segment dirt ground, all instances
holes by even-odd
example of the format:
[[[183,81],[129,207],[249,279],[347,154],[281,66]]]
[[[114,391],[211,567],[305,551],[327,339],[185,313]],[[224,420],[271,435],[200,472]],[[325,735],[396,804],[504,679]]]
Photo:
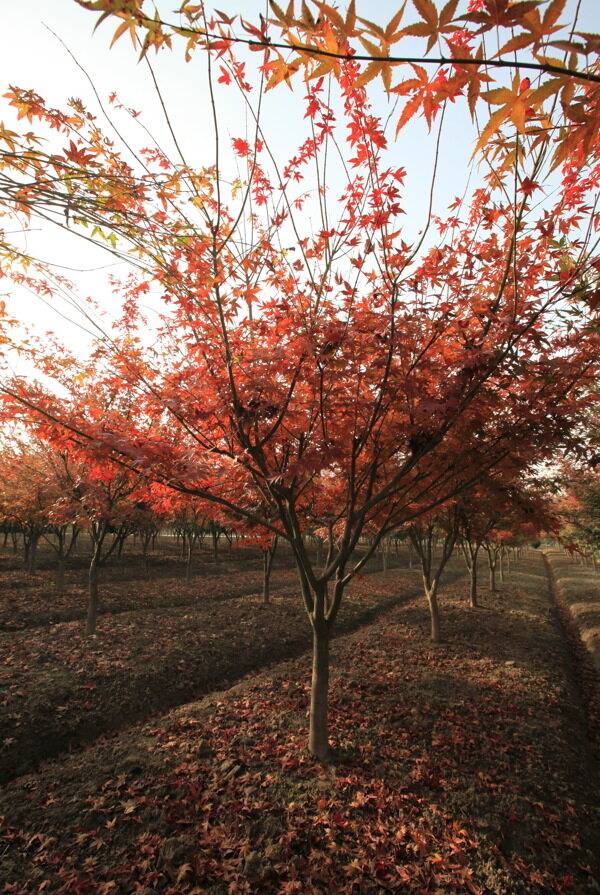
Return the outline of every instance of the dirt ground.
[[[252,568],[258,563],[252,551],[247,555],[244,570],[239,569],[239,550],[216,566],[206,560],[191,582],[165,575],[166,562],[162,574],[149,581],[118,563],[105,572],[97,633],[92,639],[83,635],[86,598],[77,569],[72,572],[70,584],[57,598],[51,595],[52,576],[46,568],[32,578],[19,569],[5,571],[3,593],[4,632],[0,634],[0,648],[4,659],[0,673],[0,784],[36,767],[41,761],[156,714],[239,680],[243,675],[307,650],[311,642],[309,623],[298,595],[297,576],[285,555],[272,576],[272,597],[268,606],[262,603],[262,573]],[[342,634],[370,621],[419,590],[417,571],[407,571],[402,580],[371,573],[349,589],[335,630]],[[19,619],[15,630],[11,619]]]
[[[429,644],[427,614],[422,596],[409,596],[417,578],[405,569],[366,577],[355,585],[355,630],[336,639],[332,655],[331,718],[332,762],[322,767],[306,751],[310,656],[297,644],[294,657],[144,723],[133,724],[7,783],[0,792],[0,878],[10,893],[153,893],[227,895],[231,893],[377,895],[381,893],[515,895],[600,892],[600,824],[598,764],[588,732],[577,665],[550,593],[543,558],[533,551],[520,562],[498,594],[482,593],[482,608],[469,610],[458,560],[441,595],[445,641],[439,647]],[[232,620],[260,618],[259,602],[249,597],[218,601],[215,629]],[[136,654],[106,710],[123,698],[130,680],[155,663],[164,646],[151,655]],[[181,662],[195,637],[199,642],[212,615],[206,614],[171,632],[174,645],[182,638]],[[293,596],[275,596],[273,610],[284,614],[273,640],[278,642],[291,625]],[[179,671],[176,662],[164,679],[156,673],[152,686],[187,678],[197,656]],[[214,640],[213,667],[226,663],[227,634]],[[47,653],[47,629],[30,630],[30,648]],[[46,718],[23,722],[29,739],[44,738]],[[44,679],[47,666],[40,665],[29,686]],[[261,641],[256,629],[249,631],[248,644]],[[148,634],[147,643],[158,637],[160,623]],[[67,631],[77,653],[76,632]]]

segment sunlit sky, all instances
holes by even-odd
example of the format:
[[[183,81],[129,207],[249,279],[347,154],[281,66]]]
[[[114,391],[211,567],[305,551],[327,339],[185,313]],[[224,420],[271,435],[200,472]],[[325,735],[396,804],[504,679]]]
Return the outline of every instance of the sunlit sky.
[[[94,89],[104,103],[111,92],[116,91],[122,103],[141,111],[141,120],[170,152],[173,145],[146,64],[139,61],[127,35],[109,48],[116,22],[108,21],[94,31],[97,15],[79,7],[73,0],[0,0],[3,45],[0,57],[0,83],[3,93],[8,85],[34,89],[51,104],[63,109],[69,97],[79,96],[91,110],[98,110]],[[207,97],[206,59],[200,51],[189,64],[183,59],[183,45],[176,42],[173,51],[150,56],[176,134],[189,161],[197,165],[212,163],[214,143]],[[104,252],[86,247],[74,237],[68,239],[37,227],[26,239],[29,252],[61,266],[56,268],[73,277],[79,294],[93,296],[108,310],[115,301],[106,285],[106,273],[124,273],[124,265],[116,265]],[[394,146],[394,161],[408,170],[404,205],[408,238],[415,238],[426,218],[435,142],[421,122],[403,131]],[[445,119],[442,160],[435,188],[435,206],[439,213],[469,185],[473,186],[479,175],[467,170],[475,135],[463,108],[450,107]],[[39,329],[54,329],[76,349],[89,341],[79,317],[59,302],[52,308],[26,292],[1,296],[13,314]],[[304,138],[300,89],[297,97],[284,86],[268,94],[262,120],[275,153],[285,157]],[[232,137],[244,136],[247,122],[233,91],[223,90],[219,98],[219,119],[222,132]],[[398,7],[392,0],[357,0],[357,14],[382,22],[389,20]],[[220,1],[214,5],[228,13],[239,13],[254,22],[266,6],[253,0]],[[600,30],[600,0],[582,0],[582,29]],[[162,16],[173,21],[171,1],[157,3]],[[15,120],[2,99],[0,118],[11,127]],[[389,109],[381,95],[375,102],[376,112],[385,116]],[[145,144],[140,134],[131,132],[138,146]],[[57,312],[68,315],[76,325],[69,324]],[[73,266],[87,273],[70,271]],[[407,21],[415,17],[407,11]]]

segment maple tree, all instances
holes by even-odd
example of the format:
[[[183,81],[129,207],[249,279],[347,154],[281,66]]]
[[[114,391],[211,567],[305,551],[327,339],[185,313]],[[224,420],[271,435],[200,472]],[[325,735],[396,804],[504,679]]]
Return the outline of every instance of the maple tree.
[[[162,505],[170,517],[177,536],[181,541],[181,547],[182,557],[185,557],[185,574],[186,580],[190,581],[192,577],[192,564],[195,547],[198,541],[202,542],[205,534],[203,509],[202,503],[188,496],[174,493],[164,488],[161,498]]]
[[[489,573],[489,588],[492,593],[497,590],[496,572],[498,567],[503,578],[502,561],[507,545],[522,542],[530,542],[542,532],[556,533],[557,523],[547,482],[532,473],[532,467],[539,466],[540,457],[536,449],[535,462],[528,468],[515,468],[514,463],[509,464],[507,469],[500,468],[500,475],[486,478],[477,484],[472,493],[465,493],[461,498],[459,534],[461,547],[470,577],[470,606],[478,607],[478,560],[482,547],[487,556]]]
[[[437,595],[442,574],[453,551],[459,533],[460,519],[460,510],[457,504],[451,505],[414,522],[408,528],[409,536],[421,565],[424,590],[430,611],[431,635],[432,642],[440,642],[441,638],[440,616]],[[439,551],[437,557],[436,547]]]
[[[362,63],[354,78],[357,89],[380,80],[387,96],[406,99],[396,123],[396,136],[414,115],[422,115],[430,126],[445,102],[466,98],[472,120],[484,114],[476,149],[485,149],[508,135],[515,156],[520,153],[519,138],[531,138],[535,146],[551,146],[556,165],[574,154],[587,153],[597,138],[600,125],[600,75],[598,65],[599,37],[578,25],[579,5],[574,20],[568,20],[567,0],[471,0],[467,3],[451,0],[439,5],[433,0],[412,0],[412,6],[403,3],[387,24],[379,24],[359,14],[355,0],[350,0],[345,10],[318,0],[280,4],[270,0],[270,17],[254,21],[216,11],[212,14],[202,2],[186,0],[180,5],[178,22],[168,22],[154,9],[148,14],[146,0],[75,0],[80,6],[100,13],[98,24],[110,16],[119,20],[112,42],[128,34],[144,56],[152,49],[171,48],[174,39],[184,39],[186,59],[197,49],[209,50],[227,59],[233,47],[243,43],[261,56],[268,89],[282,83],[289,85],[301,73],[307,83],[328,75],[343,80],[347,61]],[[221,76],[226,79],[233,77],[228,65]],[[411,11],[418,21],[407,21]]]
[[[40,371],[58,381],[69,399],[20,379],[6,382],[2,390],[11,406],[23,406],[53,429],[53,440],[67,439],[106,480],[107,490],[120,481],[125,493],[137,475],[210,504],[233,521],[253,525],[290,544],[298,569],[303,600],[313,629],[313,674],[309,744],[317,757],[328,757],[327,703],[330,637],[345,589],[389,534],[448,503],[529,441],[555,444],[568,436],[594,399],[589,387],[597,373],[597,260],[594,253],[598,216],[590,200],[599,180],[598,140],[587,128],[541,204],[534,197],[553,167],[546,140],[506,115],[511,133],[493,145],[493,169],[468,202],[456,199],[446,217],[433,219],[439,235],[411,244],[403,238],[402,190],[406,172],[390,157],[385,127],[370,105],[359,60],[339,58],[332,69],[340,91],[334,104],[326,72],[308,80],[305,105],[306,138],[285,165],[272,156],[257,111],[255,136],[230,141],[240,173],[232,182],[220,163],[201,170],[171,160],[155,145],[140,150],[134,165],[101,130],[96,118],[75,99],[66,112],[48,107],[37,93],[12,87],[7,98],[20,117],[57,136],[51,148],[40,147],[37,132],[0,132],[4,216],[25,225],[34,213],[73,227],[139,269],[123,285],[123,316],[109,336],[94,347],[93,387],[77,359],[33,349]],[[57,281],[47,267],[4,242],[5,276],[52,295]],[[227,37],[208,44],[209,57],[222,59],[226,79],[248,99],[249,87]],[[165,309],[152,345],[147,344],[140,304],[152,286],[160,288]],[[327,159],[335,147],[344,177],[337,204],[330,198]],[[141,4],[133,1],[104,7],[138,26]],[[304,536],[315,533],[325,542],[324,565],[314,563]],[[276,79],[279,62],[261,45],[267,75]],[[319,226],[307,228],[300,208],[311,203]],[[103,510],[96,540],[100,552],[110,524]],[[355,551],[364,532],[371,542],[359,558]],[[431,90],[415,85],[421,106]],[[332,8],[319,4],[326,22]]]
[[[600,547],[600,483],[597,469],[572,462],[564,462],[560,468],[559,477],[561,490],[555,502],[556,510],[561,520],[561,539],[570,546],[575,546],[582,554],[590,558],[595,569],[597,565],[597,554]]]
[[[25,442],[13,460],[17,488],[12,492],[5,490],[4,501],[9,511],[19,521],[23,534],[30,571],[33,570],[35,549],[41,536],[52,534],[56,539],[55,547],[59,564],[58,577],[62,586],[67,556],[73,548],[80,529],[85,528],[91,540],[92,550],[88,574],[88,608],[85,633],[95,635],[99,601],[99,572],[110,556],[121,547],[125,537],[137,528],[148,526],[149,510],[143,485],[144,481],[139,474],[86,455],[64,426],[58,426],[42,415],[32,414],[24,404],[16,402],[15,415],[21,425],[27,425],[35,439],[33,446]],[[87,392],[86,401],[88,410],[98,418],[107,413],[116,396],[95,388]],[[131,412],[122,397],[119,412]],[[66,537],[70,526],[71,540]]]
[[[57,559],[56,587],[59,592],[63,590],[67,562],[76,547],[82,527],[79,523],[80,513],[77,499],[63,489],[64,468],[68,466],[68,457],[64,452],[55,450],[42,442],[20,441],[17,454],[5,459],[12,470],[13,489],[3,487],[6,500],[5,511],[14,519],[19,514],[17,494],[21,493],[20,510],[21,516],[19,526],[23,535],[26,558],[30,572],[35,565],[35,554],[40,536],[50,546]],[[31,543],[31,536],[26,535],[29,529],[39,535]],[[30,506],[33,499],[35,506]]]
[[[36,571],[37,550],[40,539],[49,532],[52,519],[50,509],[60,496],[53,483],[44,456],[40,451],[32,450],[23,440],[13,439],[3,446],[2,457],[3,475],[0,494],[1,513],[5,522],[16,529],[22,535],[25,564],[30,575]]]

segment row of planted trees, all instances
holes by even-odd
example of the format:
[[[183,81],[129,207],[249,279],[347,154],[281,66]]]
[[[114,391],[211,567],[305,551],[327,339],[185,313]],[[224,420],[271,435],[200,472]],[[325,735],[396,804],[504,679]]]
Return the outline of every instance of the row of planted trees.
[[[215,547],[221,534],[226,531],[217,519],[208,517],[212,508],[184,496],[179,497],[161,487],[150,487],[144,477],[113,465],[103,467],[83,457],[80,452],[64,445],[57,447],[48,442],[25,438],[7,440],[2,455],[3,478],[0,487],[0,531],[3,535],[5,548],[10,537],[14,554],[19,540],[22,545],[25,566],[30,574],[35,573],[39,543],[43,540],[57,560],[57,588],[60,592],[64,587],[67,566],[84,534],[90,552],[88,613],[86,628],[88,635],[95,632],[99,601],[99,575],[101,569],[113,555],[119,556],[127,539],[133,537],[139,541],[143,573],[147,572],[148,553],[161,530],[167,529],[180,543],[185,562],[186,578],[190,580],[194,547],[209,534]]]
[[[264,582],[263,599],[269,601],[270,578],[278,540],[277,536],[260,536],[232,516],[226,528],[226,515],[221,512],[216,520],[213,506],[199,498],[175,493],[111,462],[95,466],[80,448],[24,438],[5,448],[2,458],[4,476],[0,492],[0,524],[5,546],[10,536],[16,553],[18,536],[22,539],[25,564],[30,574],[35,571],[38,542],[43,539],[57,557],[57,589],[64,589],[65,569],[83,531],[91,542],[87,634],[95,633],[99,605],[98,582],[100,570],[115,553],[119,558],[127,537],[139,538],[143,573],[147,572],[148,551],[161,530],[168,529],[180,543],[188,582],[191,578],[193,547],[210,535],[215,553],[220,533],[225,533],[229,542],[243,534],[245,543],[259,544],[263,554]],[[386,571],[391,541],[408,545],[410,565],[415,556],[421,568],[424,591],[430,611],[432,641],[441,640],[440,616],[437,596],[443,572],[456,546],[460,545],[470,576],[470,606],[478,606],[478,558],[482,549],[487,556],[491,591],[496,591],[496,571],[498,564],[503,581],[503,558],[510,562],[508,548],[535,536],[543,528],[556,530],[556,519],[548,512],[548,501],[532,482],[528,487],[496,477],[481,483],[378,542]],[[316,543],[316,564],[319,568],[324,561],[323,544],[331,551],[331,535],[311,517],[315,529],[305,540]],[[359,545],[357,553],[371,553],[368,541]]]
[[[563,534],[565,543],[574,557],[598,570],[600,559],[600,473],[597,463],[592,466],[572,463],[565,464],[559,508],[564,528]],[[594,431],[597,437],[598,429]]]
[[[424,210],[424,232],[416,236],[405,220],[405,167],[366,89],[380,73],[389,95],[393,70],[381,59],[365,70],[355,53],[366,28],[371,55],[380,42],[350,5],[346,17],[322,2],[294,16],[294,3],[248,33],[262,60],[253,79],[248,61],[236,59],[232,20],[217,13],[210,26],[203,4],[182,4],[185,28],[145,17],[142,3],[81,2],[120,19],[119,32],[140,33],[144,47],[167,45],[177,34],[207,53],[215,152],[210,164],[191,165],[178,143],[171,159],[159,144],[120,143],[75,99],[67,110],[52,108],[34,91],[12,88],[7,97],[28,130],[0,132],[3,213],[13,229],[27,228],[36,214],[64,229],[65,216],[86,239],[105,240],[113,257],[133,266],[121,284],[122,314],[94,345],[89,360],[29,341],[31,360],[50,386],[7,375],[2,386],[5,410],[59,450],[81,457],[95,470],[114,470],[206,503],[269,542],[287,541],[298,571],[300,592],[314,634],[309,746],[319,759],[328,756],[328,683],[331,634],[346,588],[389,535],[407,529],[423,563],[434,632],[439,569],[429,560],[429,525],[444,530],[443,560],[456,540],[453,518],[463,508],[494,503],[484,522],[466,514],[473,587],[482,528],[512,525],[524,481],[559,451],[580,449],[598,377],[598,216],[594,198],[600,177],[597,76],[590,41],[564,52],[586,67],[575,86],[557,65],[534,61],[536,84],[513,67],[510,84],[488,90],[494,63],[479,65],[481,35],[493,30],[500,46],[516,39],[537,61],[555,38],[564,4],[554,1],[542,20],[535,4],[518,4],[501,16],[494,2],[473,3],[463,16],[451,1],[439,17],[432,4],[415,4],[423,21],[403,30],[394,19],[381,38],[382,55],[404,36],[427,37],[427,49],[444,40],[453,63],[441,58],[435,78],[413,70],[393,89],[407,100],[398,129],[417,111],[439,126],[435,159],[444,160],[443,108],[466,95],[473,117],[482,104],[499,105],[474,141],[482,163],[476,186],[436,216],[431,212],[437,162]],[[269,140],[269,123],[262,118],[264,87],[292,80],[300,70],[305,73],[294,120],[306,129],[285,159]],[[1,244],[5,276],[48,297],[70,288],[55,270],[6,242]],[[228,140],[220,130],[220,90],[237,91],[248,130]],[[295,45],[291,61],[269,41],[269,26]],[[160,313],[149,327],[144,306],[149,293],[159,297]],[[316,531],[324,546],[317,561],[308,542]],[[6,317],[1,338],[11,342],[11,321]]]

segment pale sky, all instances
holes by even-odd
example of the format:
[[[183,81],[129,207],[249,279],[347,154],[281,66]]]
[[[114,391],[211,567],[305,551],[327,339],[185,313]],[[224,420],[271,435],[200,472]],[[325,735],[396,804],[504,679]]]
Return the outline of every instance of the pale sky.
[[[82,9],[72,0],[0,0],[0,20],[3,38],[0,59],[0,94],[10,85],[34,89],[51,104],[63,109],[68,98],[77,95],[91,110],[98,108],[89,80],[49,28],[61,39],[85,70],[103,102],[113,90],[118,92],[120,100],[142,112],[143,121],[169,150],[172,146],[146,65],[139,62],[127,35],[108,49],[116,24],[110,20],[92,34],[97,15]],[[206,58],[200,51],[188,65],[183,58],[183,44],[176,41],[172,52],[165,51],[150,57],[176,132],[192,164],[210,164],[213,158],[213,140],[206,85]],[[408,170],[405,194],[406,227],[409,241],[419,232],[425,220],[435,141],[421,122],[403,131],[394,146],[393,160]],[[115,302],[105,285],[106,270],[119,271],[104,252],[87,249],[78,239],[57,237],[45,229],[29,234],[27,244],[30,252],[61,265],[91,269],[87,274],[72,274],[82,295],[94,295],[105,308]],[[435,190],[436,208],[441,214],[454,197],[463,193],[468,180],[468,160],[473,148],[474,133],[464,109],[449,106],[444,124],[443,153]],[[302,128],[303,108],[285,86],[268,93],[263,119],[269,142],[283,157],[306,135]],[[87,343],[87,336],[75,326],[70,326],[33,296],[20,292],[4,298],[10,311],[39,328],[57,330],[72,345]],[[245,116],[231,91],[222,91],[219,102],[219,117],[224,132],[232,137],[245,135]],[[357,0],[357,14],[385,23],[395,12],[398,4],[392,0]],[[214,5],[227,12],[237,12],[254,22],[266,4],[250,0],[219,0]],[[583,28],[600,31],[600,0],[583,0]],[[13,121],[5,100],[0,100],[0,119],[12,127]],[[159,2],[159,10],[167,19],[176,2]],[[375,110],[385,114],[384,102],[378,101]],[[131,133],[137,145],[144,145],[140,135]],[[406,21],[417,18],[407,9]]]

